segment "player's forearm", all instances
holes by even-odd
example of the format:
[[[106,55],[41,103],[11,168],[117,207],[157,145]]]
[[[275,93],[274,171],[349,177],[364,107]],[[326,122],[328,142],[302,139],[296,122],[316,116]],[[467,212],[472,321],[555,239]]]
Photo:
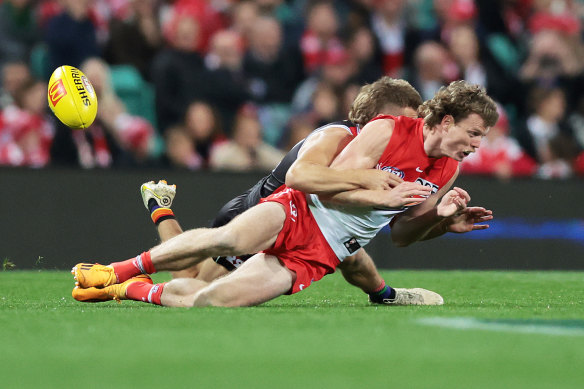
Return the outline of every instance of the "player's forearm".
[[[385,197],[381,195],[383,191],[362,189],[356,189],[338,193],[328,194],[324,194],[320,196],[321,200],[328,202],[345,205],[360,207],[382,208],[386,208],[385,201]]]
[[[448,230],[447,219],[444,219],[430,230],[422,237],[418,240],[428,240],[436,238],[441,236],[448,232]]]
[[[353,190],[361,187],[360,182],[359,175],[357,170],[340,170],[312,163],[297,163],[291,167],[286,176],[286,186],[308,193],[320,194],[329,193],[333,193]]]
[[[391,232],[392,241],[397,245],[401,247],[407,246],[417,241],[430,239],[441,235],[447,231],[441,232],[442,224],[445,218],[438,215],[435,206],[428,211],[413,217],[405,215],[401,217],[392,225]]]

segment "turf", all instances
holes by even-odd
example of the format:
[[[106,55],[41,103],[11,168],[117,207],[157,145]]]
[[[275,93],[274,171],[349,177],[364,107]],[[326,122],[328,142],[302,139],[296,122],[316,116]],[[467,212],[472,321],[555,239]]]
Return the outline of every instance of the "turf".
[[[422,286],[443,294],[446,304],[440,307],[393,307],[368,305],[365,294],[345,283],[339,274],[329,276],[299,294],[282,297],[258,307],[238,308],[170,309],[135,302],[88,304],[77,303],[70,296],[72,281],[70,273],[51,271],[0,271],[0,387],[9,388],[318,388],[581,388],[584,381],[584,272],[492,272],[402,271],[383,272],[384,277],[398,286]],[[480,323],[479,328],[459,328],[452,323]],[[158,281],[166,279],[167,275],[157,276]]]

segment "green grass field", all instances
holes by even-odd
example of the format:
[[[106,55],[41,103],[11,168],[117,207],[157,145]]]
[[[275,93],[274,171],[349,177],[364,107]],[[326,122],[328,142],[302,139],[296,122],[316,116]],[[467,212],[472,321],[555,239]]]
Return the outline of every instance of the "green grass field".
[[[446,305],[439,307],[390,307],[369,305],[364,294],[345,283],[340,274],[329,276],[299,294],[282,297],[256,308],[237,308],[171,309],[133,302],[89,304],[78,303],[69,296],[74,282],[68,272],[38,271],[0,271],[0,388],[405,388],[584,388],[584,272],[492,272],[402,271],[383,272],[384,278],[397,287],[424,287],[442,293]],[[163,273],[154,280],[166,280]]]

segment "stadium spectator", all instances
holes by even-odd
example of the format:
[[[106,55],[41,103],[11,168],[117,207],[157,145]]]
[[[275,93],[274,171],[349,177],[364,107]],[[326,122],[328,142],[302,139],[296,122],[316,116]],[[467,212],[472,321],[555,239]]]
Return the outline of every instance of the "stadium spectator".
[[[514,177],[533,175],[537,169],[537,162],[523,151],[519,144],[514,138],[510,137],[510,124],[506,113],[502,107],[498,105],[499,118],[496,125],[491,128],[481,143],[481,147],[466,158],[460,165],[461,173],[468,174],[476,174],[494,176],[502,180],[508,180]]]
[[[7,107],[2,111],[2,122],[0,126],[0,164],[4,165],[38,167],[47,166],[50,162],[50,150],[54,135],[54,124],[47,118],[47,91],[45,82],[29,79],[14,92],[14,104]]]
[[[212,36],[209,51],[205,58],[206,71],[205,75],[207,84],[210,86],[204,95],[204,99],[214,106],[222,117],[224,128],[230,129],[235,115],[240,106],[250,99],[248,80],[243,68],[243,58],[244,52],[243,43],[240,36],[237,32],[230,30],[221,30]]]
[[[283,157],[284,153],[262,141],[262,129],[256,108],[249,104],[242,107],[236,116],[233,132],[233,139],[223,143],[217,146],[212,150],[210,160],[210,167],[215,170],[251,171],[255,170],[262,171],[268,171],[274,168]]]
[[[252,100],[258,108],[263,131],[264,140],[275,146],[282,136],[285,127],[290,117],[290,102],[295,88],[304,78],[304,73],[301,56],[296,46],[284,48],[281,24],[273,16],[262,16],[257,19],[251,30],[249,46],[244,59],[244,71],[248,78]]]
[[[121,64],[128,64],[132,65],[139,70],[144,79],[149,80],[151,75],[150,70],[150,65],[156,53],[160,48],[162,44],[162,36],[160,27],[158,23],[157,10],[157,6],[155,0],[143,0],[141,1],[129,1],[128,10],[120,15],[111,19],[109,26],[109,38],[104,50],[104,57],[107,62],[112,65]]]
[[[176,25],[172,28],[172,34],[167,35],[169,46],[160,51],[153,60],[151,77],[155,90],[156,112],[159,131],[163,132],[172,125],[182,122],[187,106],[191,101],[204,98],[208,88],[212,87],[207,81],[203,58],[198,50],[200,35],[200,26],[195,17],[184,15],[175,20]]]
[[[0,110],[14,103],[14,95],[21,87],[32,79],[30,69],[25,61],[7,61],[2,66],[2,77],[0,81]]]
[[[218,113],[211,104],[201,101],[195,101],[188,105],[184,120],[184,126],[194,146],[197,153],[203,160],[203,167],[208,167],[211,154],[214,147],[221,143],[226,141],[223,129],[223,124]]]
[[[572,165],[576,156],[573,148],[575,141],[569,129],[565,124],[566,104],[565,94],[561,88],[550,88],[534,87],[528,95],[528,103],[532,112],[523,125],[519,128],[516,136],[519,142],[526,152],[540,164],[539,175],[544,178],[568,178],[572,173]]]
[[[169,41],[173,41],[172,35],[176,34],[176,29],[184,17],[194,19],[198,27],[198,38],[194,49],[204,54],[208,49],[211,37],[218,31],[225,29],[226,22],[217,5],[219,2],[211,2],[207,0],[178,0],[171,2],[167,2],[167,7],[162,24],[163,31]]]
[[[377,46],[376,39],[370,29],[365,26],[361,26],[350,32],[346,42],[348,54],[355,59],[358,69],[354,78],[356,82],[362,85],[367,83],[371,83],[380,78],[385,74],[379,56],[379,50]]]
[[[343,45],[337,34],[339,22],[335,9],[330,1],[322,0],[317,0],[312,2],[308,5],[307,16],[307,25],[300,42],[300,49],[303,57],[304,67],[307,73],[311,74],[317,71],[323,66],[325,58],[336,55],[344,51]]]
[[[436,42],[424,42],[415,50],[413,67],[408,73],[408,79],[411,83],[420,93],[423,99],[428,99],[436,93],[440,87],[446,84],[450,75],[445,73],[449,71],[456,70],[453,66],[447,50],[440,44]]]
[[[323,63],[322,72],[315,74],[308,78],[299,85],[296,90],[292,102],[292,113],[305,112],[310,109],[313,99],[314,92],[321,83],[329,84],[339,96],[355,75],[357,70],[357,64],[354,58],[350,57],[346,51],[340,51],[332,53],[328,53]]]
[[[451,38],[448,45],[450,52],[458,67],[458,73],[457,78],[485,87],[490,96],[505,104],[517,101],[520,97],[521,86],[517,80],[506,72],[492,57],[488,51],[483,49],[473,28],[467,25],[462,25],[453,28]]]
[[[330,85],[324,82],[319,84],[313,94],[312,99],[311,109],[308,113],[313,119],[317,127],[319,127],[327,123],[334,122],[342,119],[344,115],[341,112],[341,102],[339,97],[334,88]]]
[[[295,86],[304,78],[301,60],[299,54],[295,48],[284,51],[281,25],[275,18],[268,16],[263,16],[258,18],[250,29],[249,46],[244,58],[244,70],[250,82],[251,93],[256,104],[273,103],[290,103]]]
[[[39,39],[39,34],[34,6],[35,4],[29,0],[6,0],[0,4],[0,69],[7,60],[28,60],[32,49]]]
[[[87,77],[91,80],[99,100],[99,108],[97,114],[97,125],[101,125],[113,138],[124,153],[119,155],[127,159],[126,164],[145,164],[153,157],[153,151],[155,144],[155,131],[151,124],[143,118],[129,113],[121,100],[116,94],[113,88],[110,69],[107,63],[99,58],[92,58],[87,60],[81,65],[81,69]]]
[[[476,27],[476,20],[478,11],[476,6],[474,0],[433,0],[433,6],[436,19],[434,25],[425,26],[419,31],[420,39],[424,41],[431,40],[448,44],[453,34],[453,29],[464,24],[472,27]]]
[[[183,126],[178,125],[168,128],[165,134],[166,146],[166,155],[171,166],[181,168],[185,168],[191,170],[198,170],[203,168],[205,161],[197,152],[194,146],[195,144],[191,137]]]
[[[48,20],[44,33],[44,37],[48,48],[48,60],[51,68],[54,69],[64,64],[79,67],[82,62],[91,57],[96,57],[100,55],[100,50],[97,40],[96,28],[89,16],[90,6],[89,0],[63,0],[61,3],[63,9],[60,13]]]
[[[582,59],[582,46],[577,37],[570,37],[557,31],[549,30],[542,30],[534,35],[531,41],[529,50],[529,54],[521,69],[520,74],[521,78],[526,82],[537,81],[550,86],[560,78],[565,77],[573,77],[582,72],[584,65]]]
[[[231,24],[230,28],[240,34],[246,47],[249,41],[252,30],[260,14],[257,2],[253,0],[241,0],[234,4],[230,9],[230,14]]]
[[[407,52],[417,45],[417,34],[410,29],[404,16],[405,6],[406,0],[395,0],[393,1],[378,1],[374,3],[374,11],[371,16],[371,26],[380,44],[382,56],[382,63],[384,74],[394,77],[399,77],[403,76],[403,68],[406,62],[406,57],[411,59],[411,53]]]

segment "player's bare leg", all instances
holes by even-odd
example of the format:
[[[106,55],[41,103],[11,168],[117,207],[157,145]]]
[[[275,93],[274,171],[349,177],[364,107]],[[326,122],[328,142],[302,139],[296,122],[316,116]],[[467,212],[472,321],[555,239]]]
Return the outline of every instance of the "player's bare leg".
[[[113,263],[109,266],[103,266],[99,265],[100,277],[93,277],[93,269],[98,266],[88,267],[84,264],[78,264],[75,268],[75,277],[82,288],[107,286],[101,283],[103,279],[102,273],[114,274],[117,282],[122,282],[141,273],[150,274],[157,271],[175,271],[187,268],[204,260],[209,257],[220,255],[239,255],[251,252],[258,252],[272,246],[283,226],[286,215],[283,206],[277,203],[267,202],[254,207],[240,215],[225,226],[214,229],[201,228],[187,231],[159,245],[135,258],[126,261]]]
[[[164,289],[161,298],[162,305],[186,307],[199,306],[218,306],[229,307],[258,305],[286,293],[291,289],[296,277],[295,273],[286,268],[275,256],[259,253],[250,258],[235,271],[208,284],[202,282],[198,280],[174,280],[169,282]],[[191,291],[198,288],[199,290],[189,295],[185,295],[185,291]]]
[[[361,289],[366,293],[371,293],[378,289],[381,284],[384,284],[384,280],[379,274],[371,257],[366,253],[364,249],[359,249],[355,255],[345,258],[338,266],[347,282]]]
[[[440,295],[432,291],[420,288],[407,289],[401,288],[392,288],[386,285],[384,280],[379,274],[371,257],[366,253],[364,249],[360,249],[355,255],[347,258],[338,266],[346,280],[351,284],[360,288],[369,295],[371,303],[390,305],[443,305],[443,299]]]
[[[210,282],[231,272],[223,266],[216,263],[214,259],[208,258],[198,264],[198,270],[197,279],[208,282]]]
[[[162,242],[163,242],[183,232],[182,228],[176,219],[171,209],[172,203],[176,194],[176,186],[167,184],[166,180],[160,180],[157,184],[153,181],[147,182],[141,185],[140,191],[145,208],[150,212],[152,220],[157,227],[158,234]],[[191,268],[171,273],[172,278],[184,278],[189,277],[193,278],[197,276],[199,272],[199,266],[195,265]],[[167,212],[162,213],[163,217],[159,217],[160,213],[160,208],[167,208]]]

